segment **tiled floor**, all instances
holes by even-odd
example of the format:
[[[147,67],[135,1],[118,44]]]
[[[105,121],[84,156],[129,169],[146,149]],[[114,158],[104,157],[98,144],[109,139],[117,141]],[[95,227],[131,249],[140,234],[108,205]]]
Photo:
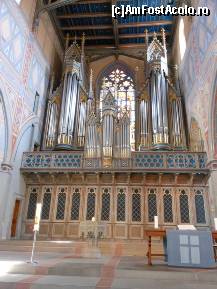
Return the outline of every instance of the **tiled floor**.
[[[212,270],[198,269],[185,269],[169,268],[162,260],[155,260],[152,267],[146,266],[147,260],[142,256],[124,256],[123,252],[123,244],[116,242],[112,249],[113,253],[109,255],[102,255],[100,249],[79,243],[75,245],[72,253],[44,252],[36,253],[35,259],[39,262],[34,265],[27,263],[30,258],[30,252],[14,252],[4,251],[0,252],[0,289],[217,289],[217,268]]]

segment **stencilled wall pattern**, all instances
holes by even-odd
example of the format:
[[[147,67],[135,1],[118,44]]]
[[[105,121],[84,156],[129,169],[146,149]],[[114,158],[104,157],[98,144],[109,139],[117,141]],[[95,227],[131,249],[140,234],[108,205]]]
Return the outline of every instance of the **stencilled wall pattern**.
[[[181,83],[186,100],[187,113],[189,126],[190,126],[190,118],[193,117],[197,120],[202,132],[205,143],[205,148],[210,159],[212,159],[214,155],[211,144],[209,142],[211,130],[209,126],[211,120],[209,119],[212,106],[213,97],[216,74],[217,60],[217,2],[214,0],[198,0],[198,6],[208,6],[212,14],[208,17],[204,16],[200,17],[194,17],[193,19],[192,28],[187,41],[187,47],[183,61],[180,68],[180,75]]]
[[[50,65],[38,43],[34,34],[30,31],[29,26],[20,8],[14,0],[0,0],[0,92],[2,95],[2,106],[0,102],[0,129],[1,133],[0,150],[0,180],[1,184],[0,195],[0,239],[10,237],[10,229],[14,203],[17,198],[23,200],[25,188],[23,178],[20,174],[21,157],[24,150],[32,150],[35,141],[40,143],[41,125],[43,118],[46,96],[47,87],[49,78]],[[19,223],[18,225],[18,238],[19,232]],[[21,201],[21,210],[23,205]],[[5,108],[4,114],[2,109]]]
[[[39,119],[42,118],[40,105],[44,105],[44,98],[49,75],[48,74],[48,70],[49,66],[36,44],[33,35],[27,28],[26,24],[21,17],[14,17],[14,14],[19,15],[21,13],[14,1],[1,1],[0,6],[0,42],[1,56],[0,75],[1,79],[4,84],[7,96],[3,96],[9,99],[10,108],[10,113],[12,116],[12,147],[11,156],[15,147],[16,141],[21,131],[24,124],[31,121],[34,116],[33,110],[36,92],[39,94],[39,98],[40,100],[38,114]]]
[[[217,196],[216,192],[217,178],[216,161],[217,163],[217,144],[215,135],[216,119],[216,112],[217,64],[217,2],[214,0],[201,0],[196,4],[199,6],[208,6],[212,14],[208,17],[193,17],[190,32],[188,36],[187,47],[184,58],[180,67],[180,77],[182,89],[185,96],[189,129],[191,124],[191,118],[194,118],[198,123],[204,143],[204,148],[207,153],[208,159],[208,165],[211,170],[209,181],[209,186],[210,192],[209,196],[210,200],[211,221],[216,216],[217,208]]]

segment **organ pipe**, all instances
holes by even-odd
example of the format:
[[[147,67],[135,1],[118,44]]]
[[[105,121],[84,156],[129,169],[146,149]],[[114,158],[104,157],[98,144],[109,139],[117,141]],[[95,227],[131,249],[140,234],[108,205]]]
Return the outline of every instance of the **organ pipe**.
[[[139,122],[140,136],[140,150],[146,150],[150,148],[151,144],[151,116],[150,102],[148,94],[146,88],[145,90],[141,96],[140,98],[139,107],[139,118],[140,124]]]
[[[61,108],[60,117],[58,137],[58,147],[60,148],[62,147],[66,149],[68,148],[72,148],[73,144],[75,145],[76,143],[76,126],[77,114],[79,115],[80,111],[79,110],[79,81],[78,77],[76,73],[72,74],[73,73],[67,73],[65,74],[63,91]]]
[[[171,143],[174,148],[179,149],[185,149],[186,147],[186,140],[184,124],[183,113],[183,109],[181,99],[182,98],[178,97],[173,96],[173,97],[171,100]]]

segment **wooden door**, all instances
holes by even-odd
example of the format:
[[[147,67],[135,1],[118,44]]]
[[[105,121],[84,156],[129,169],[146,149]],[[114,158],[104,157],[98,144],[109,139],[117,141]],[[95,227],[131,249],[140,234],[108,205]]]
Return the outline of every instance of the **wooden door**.
[[[15,237],[16,235],[16,231],[18,218],[20,206],[20,200],[16,200],[15,203],[13,214],[13,217],[11,227],[11,237]]]

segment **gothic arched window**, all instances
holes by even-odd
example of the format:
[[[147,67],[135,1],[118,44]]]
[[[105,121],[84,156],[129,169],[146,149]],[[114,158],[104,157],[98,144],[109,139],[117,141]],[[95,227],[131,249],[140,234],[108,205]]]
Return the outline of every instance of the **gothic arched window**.
[[[123,113],[127,111],[130,117],[130,141],[132,150],[136,149],[135,148],[135,93],[134,82],[132,77],[129,72],[125,68],[118,64],[112,67],[114,68],[109,70],[105,73],[101,83],[100,96],[100,110],[102,110],[102,101],[106,94],[109,89],[113,96],[115,97],[118,111],[118,119],[123,115]]]

